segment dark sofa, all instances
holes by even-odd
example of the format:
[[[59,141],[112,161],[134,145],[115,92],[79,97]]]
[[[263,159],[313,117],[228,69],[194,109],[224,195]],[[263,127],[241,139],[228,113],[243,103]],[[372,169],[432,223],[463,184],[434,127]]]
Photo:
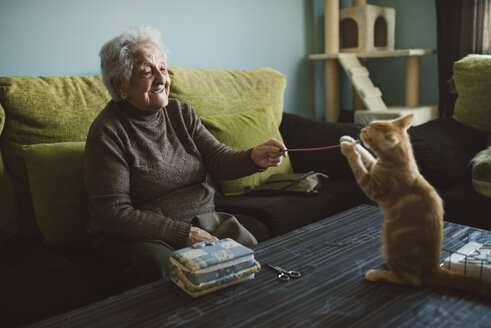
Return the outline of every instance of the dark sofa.
[[[437,190],[444,201],[445,215],[445,220],[470,226],[491,230],[491,200],[475,191],[472,185],[472,168],[470,162],[475,155],[487,147],[486,138],[483,134],[470,127],[466,126],[452,118],[441,118],[409,129],[416,159],[422,174]]]
[[[6,243],[0,249],[0,291],[2,323],[11,326],[37,321],[121,292],[125,290],[121,273],[123,269],[109,265],[95,255],[87,244],[54,247],[35,242],[21,242]],[[242,214],[259,220],[265,224],[269,231],[269,238],[276,236],[352,207],[364,201],[365,197],[354,180],[349,168],[339,150],[335,149],[331,151],[290,155],[295,172],[303,172],[314,170],[325,172],[331,178],[318,194],[309,196],[299,195],[266,195],[253,193],[241,196],[223,196],[217,193],[216,202],[217,210],[231,213]],[[332,123],[323,123],[285,113],[281,127],[281,132],[288,147],[300,147],[330,144],[337,144],[341,135],[349,134],[356,137],[360,127],[352,124]]]
[[[110,99],[99,76],[75,76],[71,77],[0,77],[0,209],[0,311],[2,326],[16,326],[37,321],[127,290],[122,277],[123,268],[110,265],[96,256],[91,249],[85,227],[87,212],[87,202],[81,175],[81,162],[87,130],[94,118]],[[286,77],[272,69],[258,69],[243,71],[198,70],[170,67],[171,83],[171,96],[192,104],[202,121],[209,115],[240,115],[243,111],[263,114],[257,125],[265,124],[271,133],[281,135],[289,147],[337,144],[341,135],[358,133],[359,128],[353,125],[331,124],[326,125],[289,114],[283,114],[283,96],[286,85]],[[305,153],[305,160],[292,154],[293,170],[299,172],[322,169],[331,177],[327,185],[317,194],[312,196],[288,195],[269,196],[249,194],[237,197],[217,195],[217,210],[237,214],[240,220],[247,216],[263,223],[267,230],[260,240],[273,237],[352,207],[363,201],[364,197],[354,181],[338,149],[315,156]],[[310,126],[300,130],[300,124],[313,124],[319,133],[313,133]],[[299,138],[304,144],[297,144]]]
[[[445,210],[445,220],[470,226],[491,230],[491,200],[475,191],[472,186],[472,181],[470,161],[476,154],[487,147],[485,136],[472,128],[466,126],[452,118],[441,118],[408,129],[415,155],[421,173],[437,190],[444,202]],[[330,178],[318,195],[301,197],[286,195],[278,195],[265,197],[259,193],[232,197],[216,196],[216,208],[223,211],[237,211],[258,218],[270,228],[272,236],[297,228],[325,217],[327,213],[338,212],[363,202],[371,203],[360,190],[344,157],[338,149],[324,151],[289,153],[295,172],[307,172],[311,170],[324,173]],[[358,137],[362,125],[346,123],[330,123],[315,121],[291,114],[285,113],[279,129],[288,148],[302,148],[317,147],[339,143],[340,136],[347,135]]]
[[[37,321],[101,299],[115,295],[126,290],[122,277],[123,268],[110,265],[96,256],[86,241],[67,245],[55,246],[44,243],[41,234],[30,236],[9,234],[9,231],[29,231],[36,227],[25,219],[32,209],[32,200],[20,197],[30,185],[20,180],[27,178],[17,171],[21,158],[12,159],[11,155],[17,155],[22,152],[12,148],[13,140],[20,144],[75,141],[83,141],[92,118],[109,99],[98,77],[66,77],[58,79],[27,77],[14,79],[0,79],[0,128],[2,164],[0,168],[2,207],[14,212],[15,197],[20,198],[20,228],[11,230],[9,224],[3,224],[7,211],[2,212],[0,231],[3,242],[0,246],[0,314],[2,327],[14,327]],[[345,159],[338,149],[324,151],[289,153],[294,172],[318,171],[330,176],[317,195],[266,195],[254,192],[237,196],[225,196],[216,193],[216,210],[252,217],[264,223],[268,231],[264,238],[271,238],[368,201],[356,183]],[[469,160],[487,145],[484,136],[452,119],[439,119],[409,129],[414,146],[416,158],[423,174],[438,190],[445,202],[446,220],[482,228],[491,229],[489,215],[491,208],[490,200],[474,192],[471,184]],[[347,135],[358,137],[361,126],[349,123],[329,123],[316,121],[284,112],[279,129],[287,148],[304,148],[339,144],[340,136]],[[61,106],[56,113],[48,104],[33,108],[31,99],[24,94],[25,88],[19,88],[20,100],[13,101],[10,93],[14,82],[28,87],[34,99],[42,93],[53,94],[64,92],[75,98],[77,106],[81,99],[85,99],[80,107]],[[173,77],[174,90],[185,90],[176,73]],[[285,79],[280,76],[279,90],[284,91]],[[273,72],[263,70],[258,73],[269,77]],[[70,126],[74,121],[78,124],[76,129]],[[36,83],[40,91],[32,91]],[[185,100],[196,106],[191,98]],[[200,80],[198,91],[204,86]],[[15,192],[11,192],[13,183]]]
[[[2,323],[8,327],[40,320],[124,291],[120,268],[114,267],[97,258],[86,245],[57,248],[26,242],[3,245],[0,249],[1,266],[0,271],[1,308]],[[216,202],[217,210],[248,215],[261,221],[268,227],[271,237],[281,234],[368,201],[355,182],[347,162],[338,149],[324,151],[291,153],[291,161],[296,172],[305,172],[313,170],[327,174],[329,179],[318,194],[308,196],[298,195],[265,195],[253,193],[239,196],[224,196],[217,193]],[[409,132],[414,145],[415,154],[422,172],[437,188],[445,202],[446,220],[491,230],[489,217],[491,201],[475,192],[470,184],[470,168],[468,164],[473,155],[485,147],[485,139],[482,135],[452,119],[440,119],[410,128]],[[280,129],[288,148],[312,147],[337,144],[341,135],[359,136],[360,125],[345,123],[328,123],[311,120],[296,115],[284,113]]]

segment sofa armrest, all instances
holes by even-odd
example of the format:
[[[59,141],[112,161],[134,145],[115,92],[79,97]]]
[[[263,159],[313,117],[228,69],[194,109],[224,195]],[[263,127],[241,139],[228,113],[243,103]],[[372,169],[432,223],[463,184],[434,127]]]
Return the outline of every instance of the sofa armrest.
[[[476,153],[486,148],[486,138],[476,130],[466,126],[451,118],[441,118],[413,127],[408,130],[411,140],[416,160],[422,174],[430,183],[436,187],[447,187],[466,177],[470,179],[471,175],[471,167],[469,163]]]
[[[359,133],[362,126],[350,123],[332,123],[322,122],[306,118],[293,114],[287,113],[283,113],[283,118],[280,127],[280,132],[287,148],[310,148],[334,145],[338,145],[341,136],[345,135],[349,135],[355,138],[359,138]],[[338,148],[328,150],[309,152],[292,152],[288,154],[295,172],[307,172],[312,170],[323,173],[332,178],[349,178],[353,177],[352,173],[347,161]]]

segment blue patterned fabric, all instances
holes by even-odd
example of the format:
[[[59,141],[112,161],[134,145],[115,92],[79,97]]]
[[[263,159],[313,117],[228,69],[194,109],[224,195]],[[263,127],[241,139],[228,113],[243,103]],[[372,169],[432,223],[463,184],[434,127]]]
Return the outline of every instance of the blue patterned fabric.
[[[254,251],[238,243],[228,238],[217,241],[208,241],[194,244],[193,246],[181,249],[176,251],[171,254],[170,263],[170,271],[171,279],[181,288],[194,297],[204,294],[226,287],[244,280],[253,278],[255,273],[260,270],[260,265],[254,258]]]

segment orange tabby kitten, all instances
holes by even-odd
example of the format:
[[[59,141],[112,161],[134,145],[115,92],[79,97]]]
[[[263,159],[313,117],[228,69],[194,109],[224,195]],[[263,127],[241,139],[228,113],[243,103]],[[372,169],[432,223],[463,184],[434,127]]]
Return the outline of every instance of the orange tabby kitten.
[[[367,196],[377,203],[384,213],[383,245],[382,254],[390,270],[370,270],[365,275],[366,279],[372,281],[382,281],[400,284],[420,285],[424,284],[437,285],[461,289],[485,295],[491,296],[491,287],[478,279],[467,277],[440,267],[440,261],[443,231],[443,207],[442,200],[436,191],[419,172],[414,156],[407,129],[413,118],[412,114],[393,121],[375,121],[361,131],[360,137],[365,145],[374,152],[377,158],[374,157],[351,137],[345,135],[341,139],[341,151],[346,157],[360,186]]]

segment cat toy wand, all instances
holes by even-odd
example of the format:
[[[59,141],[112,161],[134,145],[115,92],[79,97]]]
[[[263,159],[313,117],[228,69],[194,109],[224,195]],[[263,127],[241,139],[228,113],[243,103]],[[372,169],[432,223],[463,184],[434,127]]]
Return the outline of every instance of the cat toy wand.
[[[333,146],[328,146],[312,148],[305,148],[293,149],[281,150],[281,152],[292,152],[311,151],[319,151],[331,149],[339,148],[342,146],[340,145],[331,145]],[[355,140],[355,144],[358,144],[362,141],[358,140]]]

